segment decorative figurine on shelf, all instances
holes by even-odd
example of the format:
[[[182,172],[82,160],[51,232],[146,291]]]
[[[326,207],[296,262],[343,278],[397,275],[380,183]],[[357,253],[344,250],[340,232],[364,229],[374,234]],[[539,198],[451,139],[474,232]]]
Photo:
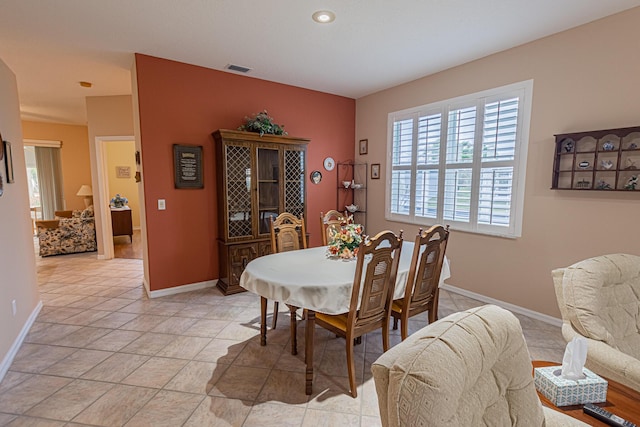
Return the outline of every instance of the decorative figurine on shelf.
[[[633,150],[637,149],[638,147],[639,146],[635,143],[631,143],[628,147],[628,149]]]
[[[120,195],[121,194],[116,194],[110,201],[110,206],[114,208],[121,208],[125,207],[128,203],[128,199],[127,198]]]
[[[638,184],[638,175],[635,175],[631,176],[624,187],[625,190],[636,190],[636,188]]]
[[[568,153],[573,152],[574,147],[574,143],[573,140],[569,139],[563,144],[563,147],[564,151]]]
[[[604,180],[605,179],[600,179],[597,183],[596,188],[600,190],[607,190],[612,189],[611,185]]]
[[[602,170],[603,169],[608,170],[612,168],[614,164],[613,161],[609,160],[603,160],[600,162]]]
[[[613,151],[615,148],[615,146],[613,142],[609,141],[605,141],[602,146],[602,149],[605,151]]]
[[[585,179],[582,179],[576,183],[576,188],[581,189],[586,189],[590,188],[591,184],[591,182]]]
[[[625,164],[625,169],[632,170],[633,170],[637,169],[635,160],[631,159],[632,158],[627,158]]]

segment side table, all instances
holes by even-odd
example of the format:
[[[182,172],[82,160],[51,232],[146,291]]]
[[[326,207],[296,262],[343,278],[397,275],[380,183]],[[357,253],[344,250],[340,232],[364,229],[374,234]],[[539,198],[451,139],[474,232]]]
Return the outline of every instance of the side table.
[[[604,378],[608,381],[607,398],[606,402],[595,404],[606,410],[627,420],[636,424],[640,424],[640,393],[626,386],[611,380]],[[538,391],[538,395],[543,405],[563,413],[593,426],[602,426],[607,427],[608,425],[584,413],[581,405],[576,405],[557,407],[552,403]],[[532,361],[533,368],[551,366],[558,366],[558,363],[543,361]]]
[[[131,243],[133,231],[132,224],[132,214],[130,208],[111,208],[111,216],[113,236],[129,235]]]

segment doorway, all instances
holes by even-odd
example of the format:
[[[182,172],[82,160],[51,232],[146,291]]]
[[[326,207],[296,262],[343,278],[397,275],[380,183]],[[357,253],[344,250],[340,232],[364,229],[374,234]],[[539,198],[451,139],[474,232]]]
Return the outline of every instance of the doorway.
[[[132,137],[97,137],[96,141],[98,192],[101,201],[102,211],[102,219],[101,223],[105,258],[121,258],[142,259],[140,200],[138,186],[135,180],[136,165],[135,156],[135,143]]]

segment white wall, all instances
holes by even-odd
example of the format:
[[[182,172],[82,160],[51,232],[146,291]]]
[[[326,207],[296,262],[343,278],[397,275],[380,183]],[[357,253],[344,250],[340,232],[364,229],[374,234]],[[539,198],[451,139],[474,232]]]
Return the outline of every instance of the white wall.
[[[25,163],[16,78],[13,73],[0,58],[0,131],[3,139],[11,142],[15,183],[6,184],[5,160],[0,161],[0,171],[4,184],[4,192],[0,199],[0,379],[2,379],[28,329],[40,306],[36,277],[35,257],[31,225]],[[16,315],[12,314],[12,303],[15,299],[16,305]]]

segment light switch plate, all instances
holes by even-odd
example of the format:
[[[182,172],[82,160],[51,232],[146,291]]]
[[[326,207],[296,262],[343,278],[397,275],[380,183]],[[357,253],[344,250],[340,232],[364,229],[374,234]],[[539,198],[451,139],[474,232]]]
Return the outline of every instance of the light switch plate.
[[[165,199],[158,199],[158,210],[165,210],[166,208],[166,206]]]

